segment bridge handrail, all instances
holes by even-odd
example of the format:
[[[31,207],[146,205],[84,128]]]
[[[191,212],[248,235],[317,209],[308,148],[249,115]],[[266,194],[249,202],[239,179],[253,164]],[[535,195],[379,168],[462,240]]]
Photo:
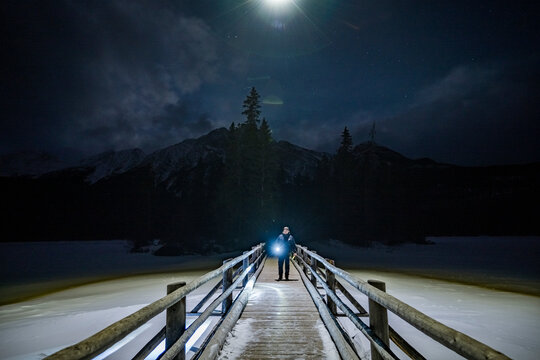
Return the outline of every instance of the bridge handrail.
[[[226,262],[219,268],[209,272],[195,280],[154,302],[112,324],[95,334],[71,346],[65,348],[45,358],[46,360],[81,359],[91,359],[119,341],[157,315],[175,304],[190,293],[203,285],[209,281],[221,275],[226,271],[258,251],[264,249],[264,243],[258,245],[247,252]]]
[[[356,278],[346,271],[335,266],[326,261],[323,257],[307,249],[308,248],[297,244],[297,247],[324,266],[328,270],[334,274],[340,276],[352,286],[364,294],[369,298],[395,314],[422,332],[453,351],[469,359],[476,359],[480,360],[493,359],[510,359],[510,358],[485,344],[443,324],[387,293],[378,289],[364,281]]]
[[[394,360],[399,359],[392,352],[388,346],[365,324],[361,321],[345,303],[338,297],[336,293],[331,290],[322,278],[317,272],[313,272],[313,274],[320,283],[328,295],[347,316],[359,330],[363,333],[373,346],[377,347],[377,351],[384,360]],[[309,267],[309,266],[302,257],[297,257],[305,266]]]
[[[251,271],[254,265],[252,264],[247,267],[232,285],[211,303],[201,315],[189,326],[175,343],[164,353],[160,357],[161,360],[173,360],[183,350],[185,345],[189,339],[195,332],[199,326],[203,324],[210,316],[215,308],[228,296],[232,293]]]

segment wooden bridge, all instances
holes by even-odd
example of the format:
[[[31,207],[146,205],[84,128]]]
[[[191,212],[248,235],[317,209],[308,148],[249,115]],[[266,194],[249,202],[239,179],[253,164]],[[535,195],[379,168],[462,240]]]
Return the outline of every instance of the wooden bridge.
[[[302,246],[297,246],[297,255],[291,263],[290,281],[277,281],[277,260],[266,257],[265,244],[259,244],[236,258],[225,261],[221,267],[188,284],[184,283],[170,284],[167,288],[167,295],[84,340],[53,354],[45,359],[92,359],[107,350],[160,313],[166,310],[166,324],[132,359],[146,359],[165,340],[165,350],[156,358],[163,359],[352,359],[370,358],[360,351],[337,319],[345,316],[371,343],[371,359],[398,359],[391,341],[410,359],[425,359],[421,349],[414,349],[406,340],[408,334],[397,334],[388,323],[387,310],[391,311],[442,345],[469,359],[510,359],[505,355],[466,335],[446,326],[386,293],[384,283],[377,281],[363,281],[335,266],[332,260],[326,259]],[[186,311],[186,297],[205,284],[216,278],[221,279],[192,310]],[[196,346],[187,342],[206,324]],[[361,295],[369,298],[368,310],[361,306],[357,300]],[[187,328],[187,316],[196,318]],[[218,320],[208,326],[211,317]],[[355,289],[355,294],[349,291],[351,287]]]

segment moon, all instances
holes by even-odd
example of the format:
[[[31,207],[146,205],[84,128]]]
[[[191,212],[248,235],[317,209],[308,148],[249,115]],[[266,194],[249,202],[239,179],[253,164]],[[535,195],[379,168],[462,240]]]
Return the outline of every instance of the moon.
[[[281,7],[286,5],[293,1],[291,0],[264,0],[267,5],[274,7]]]

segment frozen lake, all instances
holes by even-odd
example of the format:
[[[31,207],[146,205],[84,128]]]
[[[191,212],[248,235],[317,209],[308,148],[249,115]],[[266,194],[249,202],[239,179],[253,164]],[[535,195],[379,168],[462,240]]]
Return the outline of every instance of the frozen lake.
[[[373,271],[350,271],[353,275],[364,280],[371,279],[383,280],[386,284],[387,292],[431,317],[488,345],[514,359],[537,359],[540,352],[540,297],[510,292],[493,290],[482,287],[420,277]],[[462,359],[462,357],[441,346],[394,314],[389,312],[389,324],[428,359]],[[369,345],[361,333],[354,329],[358,335],[353,339],[361,344],[360,348],[369,349]],[[356,297],[362,306],[368,308],[367,298],[361,295]],[[397,355],[401,352],[394,346]]]
[[[39,359],[61,348],[79,341],[164,295],[166,284],[178,281],[191,281],[206,272],[200,268],[218,266],[225,255],[217,255],[207,258],[193,256],[174,258],[160,258],[145,254],[131,254],[126,251],[125,242],[116,242],[68,243],[42,243],[34,255],[15,257],[13,253],[28,253],[28,244],[2,244],[2,260],[9,261],[9,272],[5,262],[2,263],[2,295],[5,300],[11,295],[3,293],[15,289],[27,289],[30,284],[42,284],[41,290],[46,291],[51,284],[57,290],[66,284],[74,285],[78,279],[97,279],[112,276],[121,278],[105,280],[62,290],[25,301],[0,306],[0,359]],[[536,359],[540,350],[540,297],[521,293],[492,289],[486,282],[503,282],[509,279],[534,288],[538,285],[537,267],[531,259],[538,256],[538,238],[526,238],[521,244],[514,239],[488,238],[492,245],[490,249],[458,238],[445,239],[433,246],[406,245],[398,248],[377,247],[366,249],[351,248],[337,243],[316,247],[320,254],[333,258],[342,266],[350,269],[351,259],[358,260],[351,272],[361,279],[378,279],[386,282],[388,292],[445,324],[469,335],[516,359]],[[460,358],[390,313],[390,324],[428,358],[443,359]],[[104,358],[111,359],[125,359],[131,356],[164,325],[163,313],[130,336]],[[521,252],[524,268],[506,270],[492,258],[498,256],[506,266],[512,266]],[[198,293],[188,298],[188,307],[193,306],[211,283]],[[353,337],[359,349],[368,349],[365,341],[360,333]],[[477,250],[482,248],[491,258],[479,265],[474,259],[482,259]],[[167,271],[161,274],[128,275],[153,271]],[[462,271],[450,270],[456,262],[461,264]],[[367,298],[359,296],[360,302],[367,307]],[[47,264],[58,263],[47,273]],[[497,256],[493,248],[506,250]],[[185,270],[192,266],[198,266],[199,270]],[[434,268],[432,276],[428,278],[430,268]],[[86,251],[82,256],[79,252],[81,247]],[[447,280],[436,279],[440,275]],[[71,253],[72,257],[61,259]],[[481,283],[481,287],[471,283]]]

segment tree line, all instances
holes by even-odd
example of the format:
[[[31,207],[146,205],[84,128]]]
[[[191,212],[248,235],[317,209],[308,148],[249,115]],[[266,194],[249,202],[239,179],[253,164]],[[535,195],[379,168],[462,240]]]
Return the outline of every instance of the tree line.
[[[216,146],[224,150],[224,157],[215,151],[202,155],[196,165],[181,167],[167,183],[156,183],[155,175],[149,166],[144,166],[90,185],[84,180],[92,169],[76,168],[38,178],[0,178],[0,184],[5,194],[0,206],[4,213],[1,236],[4,241],[133,239],[137,247],[154,239],[163,239],[168,245],[161,253],[170,255],[191,252],[206,252],[213,249],[227,251],[244,249],[249,245],[275,238],[284,225],[288,225],[300,243],[308,244],[312,241],[334,239],[357,245],[366,245],[373,241],[389,243],[423,242],[426,235],[464,235],[491,234],[498,235],[539,234],[540,228],[534,217],[540,210],[540,192],[537,185],[540,180],[540,164],[471,168],[439,164],[429,160],[411,160],[375,143],[375,128],[371,132],[370,141],[355,146],[348,127],[342,130],[340,143],[335,153],[322,156],[312,176],[297,174],[293,177],[285,172],[288,150],[274,141],[269,123],[261,114],[261,99],[253,87],[242,104],[243,121],[231,124],[229,131],[221,131]]]

